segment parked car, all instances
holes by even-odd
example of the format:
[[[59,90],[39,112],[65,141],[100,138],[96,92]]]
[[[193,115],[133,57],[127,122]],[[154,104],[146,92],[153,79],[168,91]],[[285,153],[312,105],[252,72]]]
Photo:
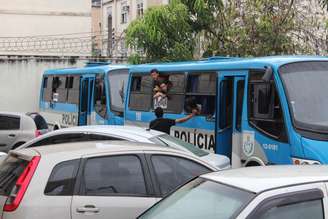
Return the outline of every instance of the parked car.
[[[327,194],[328,166],[268,166],[266,167],[253,167],[230,170],[206,174],[199,177],[188,183],[152,207],[139,217],[139,219],[149,219],[153,218],[160,219],[196,218],[207,219],[228,219],[232,218],[243,219],[318,219],[328,218],[328,198]]]
[[[230,168],[230,159],[227,157],[222,155],[210,153],[184,141],[164,133],[153,130],[148,130],[140,127],[128,126],[120,126],[99,125],[95,126],[81,126],[57,130],[50,132],[23,145],[19,148],[35,147],[44,145],[71,142],[85,141],[106,140],[124,140],[136,142],[156,143],[156,144],[182,150],[195,155],[214,166],[221,169],[226,169]]]
[[[20,113],[4,112],[0,112],[0,151],[5,152],[18,147],[28,141],[48,131],[48,127],[45,121],[42,116],[36,113]]]
[[[30,218],[37,219],[52,218],[71,219],[90,218],[123,219],[135,218],[142,212],[180,185],[201,174],[217,170],[218,169],[188,153],[178,150],[145,143],[122,141],[79,142],[36,147],[10,151],[6,159],[0,166],[0,215],[4,218]]]

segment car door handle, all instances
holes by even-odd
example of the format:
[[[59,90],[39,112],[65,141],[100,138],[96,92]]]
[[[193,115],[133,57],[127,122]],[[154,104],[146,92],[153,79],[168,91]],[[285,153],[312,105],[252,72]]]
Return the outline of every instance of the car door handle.
[[[9,134],[8,136],[9,138],[13,138],[17,135],[13,134]]]
[[[79,213],[98,213],[100,211],[98,207],[97,209],[94,205],[85,205],[87,206],[77,208],[76,211]]]

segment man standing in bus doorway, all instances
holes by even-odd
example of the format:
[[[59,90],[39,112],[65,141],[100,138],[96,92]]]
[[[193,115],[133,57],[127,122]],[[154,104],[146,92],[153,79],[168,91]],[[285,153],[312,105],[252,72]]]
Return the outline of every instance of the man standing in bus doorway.
[[[190,119],[197,114],[198,114],[198,110],[196,109],[192,110],[192,113],[183,118],[175,119],[163,118],[163,114],[164,114],[163,110],[161,107],[157,107],[155,110],[155,114],[157,118],[151,121],[149,125],[149,128],[155,130],[167,133],[168,134],[170,134],[170,128],[176,124],[177,123],[181,123],[185,122]]]

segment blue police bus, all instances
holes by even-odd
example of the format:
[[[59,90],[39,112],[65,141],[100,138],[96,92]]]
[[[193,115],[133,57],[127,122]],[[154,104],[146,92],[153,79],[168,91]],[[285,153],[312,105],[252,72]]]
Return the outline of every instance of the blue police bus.
[[[136,65],[130,68],[129,82],[125,104],[125,124],[130,124],[147,127],[150,121],[155,119],[154,110],[157,106],[161,106],[165,112],[164,117],[175,119],[180,118],[191,112],[192,106],[197,106],[201,113],[186,122],[172,127],[170,134],[204,149],[231,157],[233,167],[275,164],[313,164],[328,163],[328,97],[328,58],[322,57],[288,56],[281,57],[245,58],[223,58],[215,57],[207,60],[188,62]],[[158,69],[162,77],[166,77],[171,84],[166,96],[159,101],[154,98],[154,83],[149,73],[154,68]]]
[[[51,126],[55,129],[72,126],[80,125],[103,124],[123,125],[124,107],[125,94],[128,81],[128,65],[112,65],[105,63],[90,63],[82,68],[76,68],[48,70],[44,72],[42,81],[40,97],[40,112]]]

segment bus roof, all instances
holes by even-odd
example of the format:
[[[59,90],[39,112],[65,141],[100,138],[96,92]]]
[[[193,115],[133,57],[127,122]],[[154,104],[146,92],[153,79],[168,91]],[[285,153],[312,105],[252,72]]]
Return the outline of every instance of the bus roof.
[[[67,74],[75,74],[102,73],[106,73],[112,70],[123,69],[128,69],[129,67],[129,65],[120,65],[112,64],[108,65],[102,65],[91,67],[72,68],[54,69],[45,70],[44,75],[51,75],[56,74],[54,75]]]
[[[218,70],[216,69],[225,70],[233,70],[240,69],[238,70],[249,69],[262,69],[266,66],[270,66],[274,68],[278,68],[283,65],[289,63],[307,61],[328,61],[328,57],[318,56],[267,56],[269,57],[246,58],[238,58],[230,57],[226,58],[216,57],[211,57],[207,59],[199,61],[179,62],[157,63],[144,64],[140,65],[132,66],[130,69],[131,72],[148,72],[152,69],[156,68],[159,71],[177,71],[210,70]]]

